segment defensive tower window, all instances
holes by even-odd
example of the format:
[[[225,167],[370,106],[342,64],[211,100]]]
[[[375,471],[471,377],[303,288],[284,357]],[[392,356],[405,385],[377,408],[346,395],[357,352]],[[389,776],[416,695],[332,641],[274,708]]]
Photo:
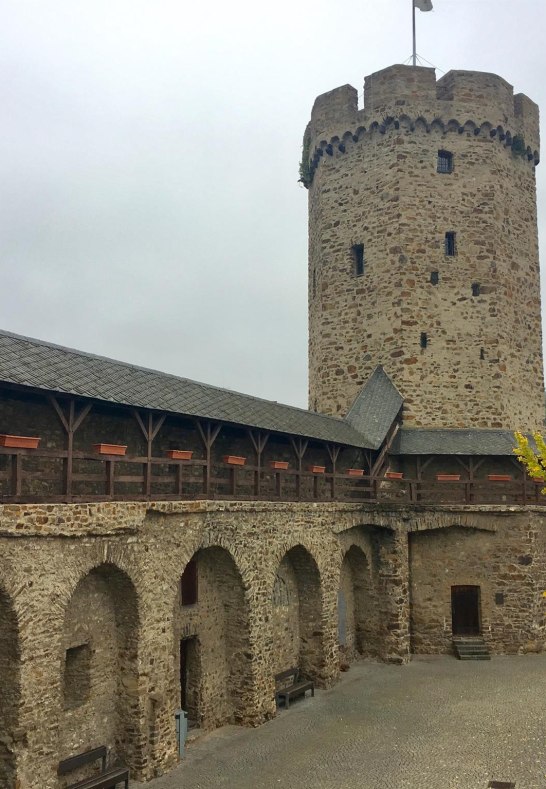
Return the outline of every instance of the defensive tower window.
[[[432,271],[430,275],[430,283],[433,285],[437,285],[439,281],[439,272],[437,271]]]
[[[472,283],[472,296],[476,297],[480,295],[480,283]]]
[[[195,559],[191,559],[188,563],[181,577],[181,602],[182,606],[187,606],[196,604],[198,600],[198,588],[197,563]]]
[[[480,360],[485,360],[485,350],[482,346],[480,349]]]
[[[312,275],[312,294],[314,298],[316,295],[316,272],[317,271],[313,270]]]
[[[450,232],[446,232],[445,237],[445,256],[456,256],[456,233],[451,231]]]
[[[355,244],[352,248],[353,261],[354,265],[354,272],[355,276],[362,276],[364,273],[364,244]]]
[[[437,168],[437,172],[444,174],[451,173],[453,170],[453,153],[443,150],[438,150]]]
[[[426,349],[428,345],[428,338],[427,333],[423,332],[422,332],[420,336],[420,345],[421,349]]]

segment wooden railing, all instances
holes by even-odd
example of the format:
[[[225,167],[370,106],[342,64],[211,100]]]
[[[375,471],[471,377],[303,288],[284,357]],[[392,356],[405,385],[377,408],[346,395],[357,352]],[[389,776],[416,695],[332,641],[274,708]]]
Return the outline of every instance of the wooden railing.
[[[435,503],[458,504],[546,504],[546,496],[541,495],[542,483],[536,483],[524,476],[508,481],[492,481],[481,479],[440,482],[435,480],[395,479],[366,475],[357,478],[344,473],[315,473],[302,469],[274,470],[264,465],[236,466],[202,459],[182,460],[150,456],[109,457],[73,450],[69,459],[69,450],[36,450],[0,448],[0,503],[31,503],[64,502],[213,499],[300,501],[395,502],[417,505]]]

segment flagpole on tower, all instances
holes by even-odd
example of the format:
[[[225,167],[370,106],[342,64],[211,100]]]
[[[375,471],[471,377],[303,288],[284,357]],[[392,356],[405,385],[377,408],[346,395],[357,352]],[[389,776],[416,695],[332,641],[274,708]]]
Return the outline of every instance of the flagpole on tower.
[[[433,10],[432,0],[412,0],[412,19],[413,41],[412,63],[415,68],[417,65],[416,34],[416,13],[415,15],[416,8],[423,12],[428,12]]]
[[[412,59],[414,68],[417,64],[416,43],[416,29],[415,8],[415,4],[414,0],[411,0],[412,4],[412,20],[413,42],[413,52]]]

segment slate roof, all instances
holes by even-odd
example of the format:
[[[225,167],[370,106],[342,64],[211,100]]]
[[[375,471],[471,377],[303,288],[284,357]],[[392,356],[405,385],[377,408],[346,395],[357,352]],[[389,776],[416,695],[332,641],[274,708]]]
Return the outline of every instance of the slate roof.
[[[0,381],[59,393],[63,393],[113,403],[209,419],[358,447],[372,447],[351,423],[335,417],[327,416],[163,373],[0,330]]]
[[[406,455],[421,454],[456,455],[513,455],[512,451],[515,445],[514,437],[511,431],[488,429],[435,429],[403,428],[398,432],[391,449],[392,454]]]
[[[403,398],[381,365],[377,366],[361,391],[357,396],[345,418],[348,423],[364,436],[367,446],[376,449],[380,447],[402,406]]]

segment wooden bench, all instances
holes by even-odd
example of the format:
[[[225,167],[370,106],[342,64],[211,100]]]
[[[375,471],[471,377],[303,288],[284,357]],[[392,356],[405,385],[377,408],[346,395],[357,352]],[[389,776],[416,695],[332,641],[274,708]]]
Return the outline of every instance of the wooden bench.
[[[292,668],[275,675],[275,680],[276,686],[281,686],[276,690],[275,699],[279,707],[281,700],[284,700],[284,705],[287,709],[290,703],[290,699],[301,695],[305,696],[306,691],[311,690],[311,694],[314,698],[314,682],[310,680],[301,680],[299,676],[299,668]]]
[[[106,746],[101,746],[68,758],[59,762],[57,773],[60,775],[65,775],[75,770],[101,759],[101,766],[102,772],[94,777],[82,780],[69,786],[68,789],[113,789],[118,784],[123,782],[126,789],[129,787],[129,769],[123,766],[107,769],[106,765],[107,757],[107,750]]]

